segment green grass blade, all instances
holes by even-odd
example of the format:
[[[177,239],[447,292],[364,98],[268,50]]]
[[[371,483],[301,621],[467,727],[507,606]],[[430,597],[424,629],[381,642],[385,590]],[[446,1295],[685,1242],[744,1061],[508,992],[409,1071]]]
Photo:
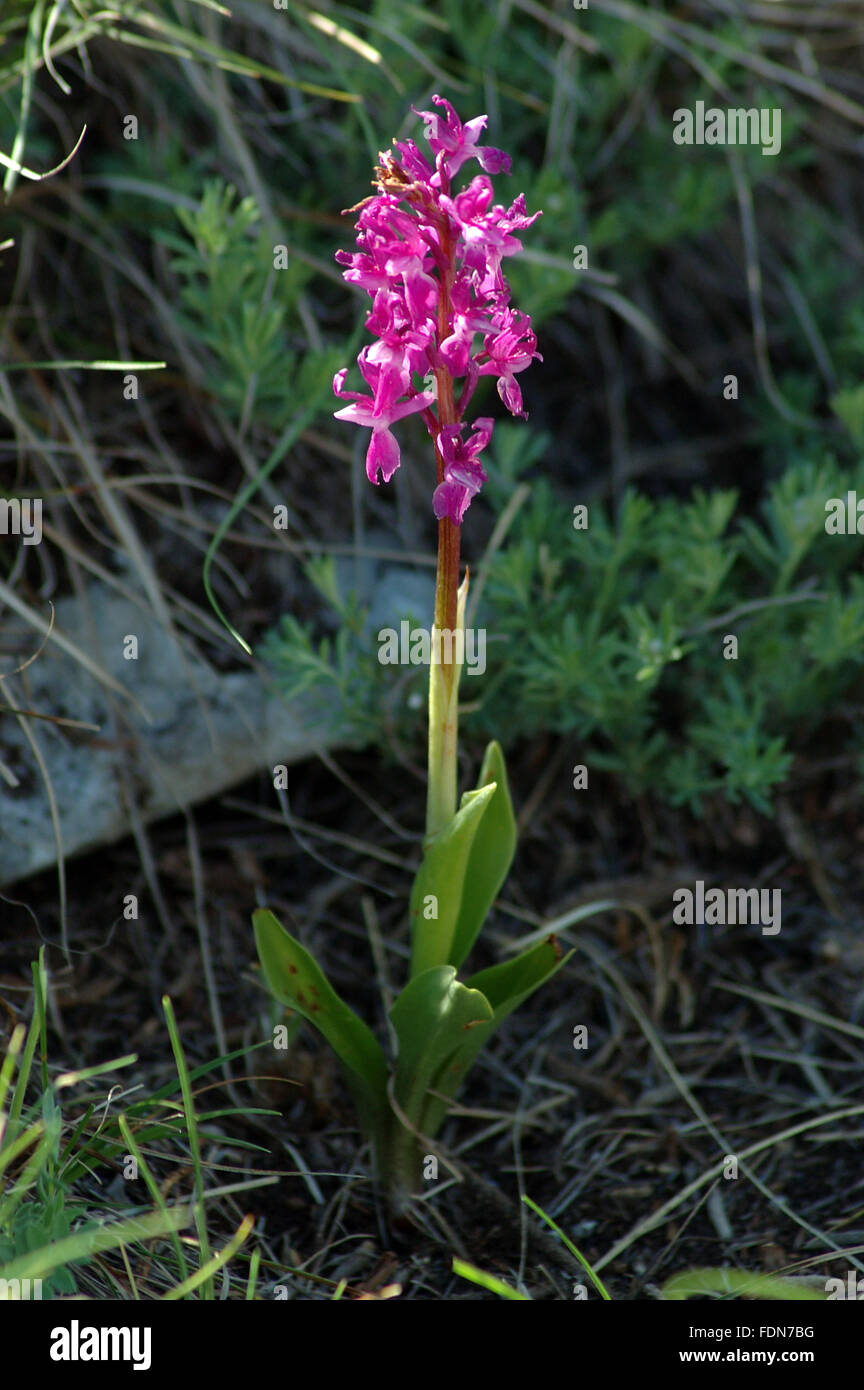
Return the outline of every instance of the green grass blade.
[[[168,1208],[161,1191],[130,1129],[125,1117],[121,1114],[118,1118],[119,1128],[129,1151],[136,1160],[139,1172],[143,1178],[153,1201],[160,1213],[166,1217],[168,1213]],[[171,1230],[170,1234],[182,1279],[186,1279],[190,1273],[181,1242],[176,1230]]]
[[[196,1272],[165,1295],[163,1301],[175,1301],[181,1299],[203,1285],[211,1289],[214,1276],[232,1257],[244,1242],[254,1226],[254,1217],[246,1215],[236,1233],[222,1250],[212,1257]]]
[[[199,1237],[202,1268],[210,1262],[210,1250],[204,1203],[204,1176],[201,1158],[200,1142],[189,1074],[178,1031],[172,1004],[168,996],[163,996],[162,1003],[166,1018],[182,1093],[186,1125],[194,1169],[196,1198],[195,1207],[195,1222]],[[214,1294],[212,1280],[204,1277],[205,1297],[213,1298]]]
[[[0,1270],[0,1276],[8,1280],[46,1277],[67,1264],[125,1245],[159,1238],[189,1225],[191,1218],[189,1208],[184,1206],[127,1219],[114,1224],[77,1232],[34,1251],[29,1251],[13,1260]]]
[[[599,1277],[594,1271],[586,1259],[554,1221],[535,1203],[524,1193],[521,1200],[538,1215],[558,1235],[565,1245],[583,1267],[604,1300],[611,1301],[611,1297]]]
[[[519,1292],[497,1277],[479,1269],[475,1266],[460,1259],[453,1257],[452,1268],[454,1273],[491,1292],[502,1298],[513,1301],[533,1301],[526,1295]]]
[[[40,949],[38,962],[33,962],[34,988],[33,1012],[22,1056],[5,1133],[5,1141],[9,1142],[15,1138],[20,1122],[26,1088],[28,1083],[37,1042],[41,1037],[44,1049],[45,1028],[44,1005],[47,976],[44,966],[44,947]]]

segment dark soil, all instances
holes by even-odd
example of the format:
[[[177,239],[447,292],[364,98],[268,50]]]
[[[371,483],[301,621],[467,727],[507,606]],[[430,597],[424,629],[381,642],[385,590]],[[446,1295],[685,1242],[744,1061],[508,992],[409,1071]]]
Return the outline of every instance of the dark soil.
[[[537,800],[531,793],[547,770],[550,749],[540,743],[512,751],[516,805],[533,807],[507,891],[475,966],[498,959],[505,943],[582,903],[613,898],[641,908],[605,910],[562,934],[578,950],[555,981],[508,1021],[476,1067],[442,1138],[447,1165],[409,1217],[392,1223],[376,1198],[351,1108],[330,1052],[305,1028],[288,1055],[265,1046],[213,1073],[198,1108],[263,1107],[279,1115],[227,1117],[205,1158],[243,1173],[279,1172],[279,1184],[240,1195],[266,1251],[261,1287],[287,1283],[289,1298],[329,1298],[339,1278],[354,1292],[399,1284],[407,1298],[489,1298],[450,1271],[453,1254],[512,1281],[519,1275],[535,1299],[566,1299],[589,1280],[560,1242],[518,1199],[523,1190],[549,1214],[601,1273],[613,1298],[649,1299],[672,1273],[702,1264],[844,1275],[852,1257],[824,1255],[826,1237],[841,1250],[864,1242],[864,1187],[855,1122],[829,1122],[780,1141],[782,1131],[864,1104],[864,948],[860,934],[863,864],[860,798],[839,769],[818,771],[782,805],[777,825],[719,803],[703,821],[626,802],[610,783],[575,798],[562,775]],[[11,892],[2,991],[13,1008],[24,1007],[36,924],[48,950],[63,1067],[92,1065],[135,1052],[139,1062],[117,1078],[151,1092],[174,1074],[160,1000],[171,995],[190,1067],[263,1041],[277,1017],[259,980],[248,913],[264,899],[319,957],[335,983],[376,1029],[382,1025],[375,969],[363,918],[376,920],[391,978],[398,987],[406,962],[404,906],[415,850],[371,812],[370,799],[414,831],[419,799],[405,779],[382,774],[374,757],[352,752],[333,770],[313,761],[292,770],[291,809],[303,832],[272,823],[273,790],[265,778],[195,813],[193,830],[181,817],[150,829],[149,840],[163,908],[162,921],[131,841],[68,865],[70,966],[60,950],[56,878],[49,873]],[[782,931],[770,937],[756,927],[673,926],[671,892],[700,878],[721,886],[756,885],[768,878],[783,894]],[[737,1179],[711,1178],[607,1264],[611,1248],[719,1161],[764,1140],[762,1149]],[[177,1196],[190,1187],[190,1172],[167,1149],[153,1167]],[[132,891],[141,897],[140,920],[124,921],[121,902]],[[227,1235],[237,1222],[228,1202],[215,1219]],[[403,872],[375,859],[383,850],[405,858]],[[573,1050],[576,1026],[588,1027],[588,1048]],[[256,1152],[230,1147],[238,1138],[262,1147]],[[214,980],[208,992],[202,942]]]

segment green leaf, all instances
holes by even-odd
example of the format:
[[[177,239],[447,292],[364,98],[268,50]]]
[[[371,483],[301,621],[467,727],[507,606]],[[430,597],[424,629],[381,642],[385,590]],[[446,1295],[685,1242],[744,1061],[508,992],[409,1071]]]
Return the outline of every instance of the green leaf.
[[[269,910],[259,909],[252,914],[258,953],[265,978],[273,997],[295,1010],[318,1029],[330,1044],[342,1064],[364,1127],[371,1135],[379,1132],[389,1111],[387,1092],[388,1071],[383,1051],[370,1029],[339,997],[310,953],[291,936]]]
[[[447,1109],[447,1101],[441,1102],[429,1094],[431,1088],[437,1089],[442,1077],[453,1077],[453,1087],[459,1084],[462,1075],[453,1075],[452,1067],[459,1067],[458,1056],[468,1036],[486,1027],[493,1017],[491,1006],[481,992],[457,981],[455,968],[449,965],[437,965],[412,978],[395,1002],[390,1015],[398,1040],[398,1056],[394,1088],[396,1100],[408,1119],[425,1135],[432,1138]]]
[[[478,790],[493,785],[495,789],[473,839],[464,880],[461,903],[448,960],[458,969],[468,955],[505,880],[514,856],[516,844],[516,825],[502,750],[495,740],[487,746],[478,782]]]
[[[390,1013],[399,1039],[396,1096],[400,1106],[423,1134],[432,1139],[446,1116],[450,1103],[482,1048],[502,1021],[565,964],[572,952],[563,958],[553,936],[514,959],[480,972],[463,984],[457,981],[454,966],[439,966],[410,981]]]
[[[827,1296],[824,1290],[802,1282],[773,1275],[765,1275],[738,1269],[722,1268],[697,1268],[674,1275],[662,1287],[661,1298],[668,1301],[682,1301],[689,1298],[715,1294],[721,1297],[743,1297],[776,1301],[825,1301]]]
[[[563,957],[555,939],[551,937],[510,961],[500,963],[476,974],[467,981],[465,987],[471,992],[479,991],[491,1007],[493,1017],[476,1026],[464,1037],[458,1050],[448,1060],[447,1066],[438,1073],[432,1087],[442,1098],[429,1104],[426,1133],[432,1135],[443,1120],[452,1098],[465,1079],[477,1055],[507,1016],[513,1012],[538,988],[555,974],[570,958],[572,951]]]
[[[464,794],[458,812],[446,826],[427,841],[423,859],[412,889],[410,908],[412,932],[412,978],[448,961],[462,902],[464,882],[472,844],[483,816],[495,794],[496,786],[492,783]],[[426,899],[432,897],[435,902],[436,918],[428,919],[422,915]]]
[[[514,958],[497,964],[473,975],[467,982],[467,987],[481,991],[493,1007],[495,1026],[512,1012],[540,986],[553,976],[572,957],[572,950],[563,957],[555,936],[551,936]]]

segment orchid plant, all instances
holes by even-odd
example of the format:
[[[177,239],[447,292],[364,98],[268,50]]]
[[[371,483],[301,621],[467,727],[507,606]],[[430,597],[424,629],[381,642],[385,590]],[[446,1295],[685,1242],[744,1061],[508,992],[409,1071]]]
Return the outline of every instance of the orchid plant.
[[[427,816],[422,858],[410,898],[411,975],[389,1013],[398,1050],[391,1067],[373,1032],[338,996],[309,952],[264,908],[252,915],[263,974],[273,995],[320,1030],[342,1063],[364,1129],[371,1141],[379,1180],[398,1210],[421,1188],[435,1137],[473,1060],[502,1020],[562,966],[561,952],[553,937],[464,981],[457,978],[509,871],[516,845],[516,826],[502,751],[495,741],[486,750],[476,787],[457,800],[458,694],[469,574],[460,582],[460,535],[465,513],[487,478],[480,458],[494,431],[492,418],[475,418],[466,435],[466,411],[481,376],[496,377],[498,394],[509,413],[525,418],[518,376],[539,355],[529,316],[512,308],[501,261],[522,249],[517,236],[541,214],[528,215],[522,193],[508,208],[495,203],[491,175],[510,172],[507,154],[480,143],[487,116],[463,123],[447,99],[434,96],[439,111],[421,111],[431,159],[410,138],[379,155],[374,194],[348,211],[357,213],[356,250],[336,253],[346,280],[365,289],[372,299],[366,326],[377,340],[360,351],[357,366],[371,394],[345,391],[346,367],[335,374],[333,391],[346,403],[334,414],[370,430],[365,469],[372,484],[390,480],[401,462],[393,425],[410,414],[420,414],[434,443],[436,480],[431,502],[438,527],[438,559],[430,664]],[[483,170],[458,192],[451,182],[470,159]]]

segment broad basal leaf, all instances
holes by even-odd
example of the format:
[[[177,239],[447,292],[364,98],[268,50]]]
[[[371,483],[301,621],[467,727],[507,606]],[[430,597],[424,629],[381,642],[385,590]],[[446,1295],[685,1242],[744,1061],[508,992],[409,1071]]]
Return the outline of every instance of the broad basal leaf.
[[[479,1052],[504,1019],[565,964],[572,952],[563,957],[553,936],[521,955],[478,973],[468,980],[465,987],[472,994],[479,991],[491,1007],[492,1017],[466,1033],[457,1049],[435,1073],[428,1088],[440,1098],[430,1097],[426,1110],[426,1133],[433,1135],[445,1117],[450,1101],[463,1082]]]
[[[370,1132],[381,1126],[389,1109],[387,1094],[388,1071],[383,1051],[370,1029],[339,997],[310,953],[287,932],[270,910],[260,909],[252,914],[259,959],[269,988],[276,999],[294,1009],[318,1029],[330,1044],[343,1066],[364,1125]]]
[[[493,1016],[490,1004],[481,992],[458,982],[453,966],[438,965],[413,978],[393,1005],[390,1016],[398,1039],[398,1058],[395,1077],[395,1096],[400,1108],[420,1131],[431,1138],[447,1108],[428,1094],[432,1082],[447,1072],[469,1035],[488,1025]]]

